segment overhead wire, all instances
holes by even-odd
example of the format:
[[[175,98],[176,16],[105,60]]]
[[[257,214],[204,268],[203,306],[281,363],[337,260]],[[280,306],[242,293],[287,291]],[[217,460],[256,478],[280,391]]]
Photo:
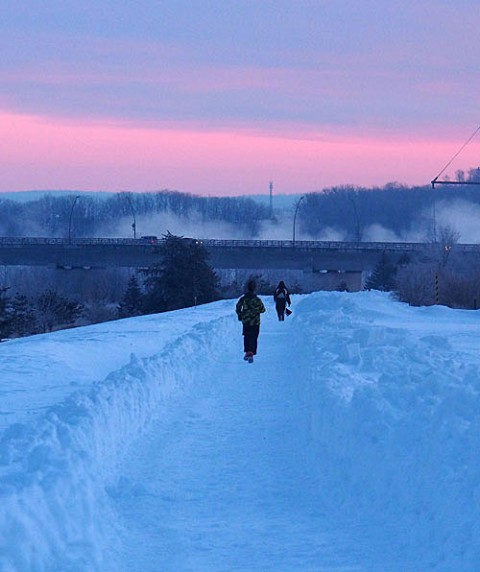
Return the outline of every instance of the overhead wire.
[[[435,182],[444,172],[458,156],[476,135],[480,130],[480,124],[477,128],[464,144],[461,147],[453,156],[447,163],[437,176],[434,178],[432,182]]]

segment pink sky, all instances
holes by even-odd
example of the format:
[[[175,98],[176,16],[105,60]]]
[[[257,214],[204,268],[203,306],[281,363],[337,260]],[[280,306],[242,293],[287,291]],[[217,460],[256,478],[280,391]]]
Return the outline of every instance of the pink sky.
[[[30,2],[27,9],[19,0],[3,0],[0,41],[0,191],[69,189],[74,190],[139,191],[169,189],[199,194],[228,195],[266,192],[272,179],[277,193],[304,193],[336,185],[381,186],[394,181],[411,185],[426,185],[432,180],[479,124],[478,31],[480,27],[478,0],[459,0],[455,2],[387,0],[314,2],[310,0],[266,0],[261,2],[225,0],[181,0],[118,2],[99,0]],[[457,169],[467,170],[480,164],[480,145],[474,140],[445,174],[454,177]]]
[[[339,184],[376,185],[381,186],[392,181],[421,185],[428,184],[458,148],[462,140],[441,141],[394,136],[390,138],[374,133],[363,136],[354,133],[341,135],[305,133],[290,126],[279,135],[235,129],[211,131],[173,127],[153,129],[103,123],[43,119],[39,117],[0,113],[0,128],[2,135],[0,143],[0,192],[36,189],[53,189],[153,191],[166,188],[199,194],[224,195],[253,194],[266,192],[270,180],[274,180],[276,193],[297,193],[308,192]],[[477,143],[468,147],[463,156],[467,168],[476,164],[479,148]]]

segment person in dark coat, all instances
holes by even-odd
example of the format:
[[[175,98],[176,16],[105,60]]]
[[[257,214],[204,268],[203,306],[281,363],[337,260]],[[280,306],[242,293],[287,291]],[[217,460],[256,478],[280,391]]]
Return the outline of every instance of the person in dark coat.
[[[260,328],[260,314],[266,312],[265,307],[261,299],[256,294],[256,284],[254,280],[250,280],[247,285],[247,291],[238,301],[236,305],[236,312],[239,320],[243,325],[244,348],[245,354],[244,359],[252,363],[253,357],[257,352],[258,339]]]
[[[285,313],[287,303],[290,308],[291,302],[288,290],[284,282],[280,281],[274,293],[274,299],[277,313],[279,321],[284,321]]]

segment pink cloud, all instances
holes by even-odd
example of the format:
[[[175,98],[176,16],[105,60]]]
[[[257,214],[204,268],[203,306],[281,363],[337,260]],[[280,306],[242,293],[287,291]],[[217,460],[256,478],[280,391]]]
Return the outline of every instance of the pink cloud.
[[[292,125],[279,127],[273,133],[231,129],[208,131],[199,126],[179,127],[172,125],[157,129],[117,124],[51,121],[36,116],[0,114],[0,191],[31,189],[128,190],[156,190],[167,188],[202,194],[225,195],[267,192],[268,181],[273,180],[278,193],[294,193],[314,191],[328,186],[345,184],[366,185],[382,185],[392,180],[411,184],[428,184],[463,142],[459,140],[430,140],[397,135],[390,138],[382,134],[345,131],[339,134],[326,131],[318,133],[298,130]],[[462,153],[461,164],[452,166],[452,170],[477,166],[479,146],[476,142]]]

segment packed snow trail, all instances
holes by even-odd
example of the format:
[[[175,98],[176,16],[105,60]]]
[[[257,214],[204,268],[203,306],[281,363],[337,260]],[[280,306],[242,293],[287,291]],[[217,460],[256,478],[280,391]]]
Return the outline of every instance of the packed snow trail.
[[[326,529],[324,514],[317,517],[312,495],[316,490],[305,461],[306,418],[300,392],[292,381],[301,368],[290,331],[290,323],[279,323],[267,317],[263,320],[258,355],[253,366],[242,361],[241,325],[235,320],[227,344],[219,345],[213,352],[213,364],[206,355],[200,383],[192,387],[192,392],[173,406],[174,410],[151,423],[147,436],[135,443],[122,468],[118,483],[112,490],[126,534],[123,539],[122,570],[163,571],[252,570],[318,570],[320,561],[324,570],[347,571]]]
[[[305,345],[312,328],[302,333],[292,317],[280,324],[272,307],[263,317],[258,355],[253,366],[242,361],[241,325],[233,318],[222,321],[223,332],[203,358],[203,363],[187,394],[170,402],[168,412],[163,408],[144,435],[135,442],[119,471],[120,475],[109,489],[121,527],[124,531],[119,559],[122,572],[272,571],[379,572],[419,570],[401,556],[402,540],[381,532],[381,525],[359,515],[338,515],[322,498],[320,487],[321,458],[315,458],[311,440],[312,412],[310,378],[315,357]],[[336,483],[323,478],[327,497],[336,490]]]
[[[115,322],[0,344],[1,385],[0,390],[0,572],[231,572],[291,572],[478,572],[480,559],[480,312],[451,310],[443,307],[411,308],[379,293],[321,293],[294,298],[294,316],[279,324],[269,298],[260,336],[259,353],[253,366],[242,361],[241,327],[233,313],[235,301],[224,301],[184,311]]]

